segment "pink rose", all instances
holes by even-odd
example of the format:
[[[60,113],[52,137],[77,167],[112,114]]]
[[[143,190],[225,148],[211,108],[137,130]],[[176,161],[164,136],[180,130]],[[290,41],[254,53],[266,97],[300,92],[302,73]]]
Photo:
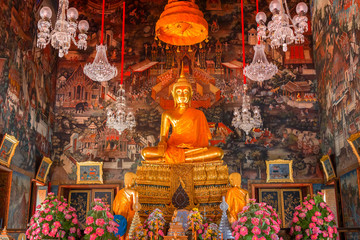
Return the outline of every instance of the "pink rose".
[[[240,233],[238,232],[236,232],[234,238],[235,236],[235,240],[238,240],[240,237]]]
[[[49,234],[49,228],[44,228],[43,227],[42,232],[45,236]]]
[[[202,229],[199,229],[198,232],[198,234],[201,234],[202,233]]]
[[[323,225],[324,222],[323,219],[318,219],[318,222],[316,222],[320,225]]]
[[[309,224],[309,228],[313,228],[316,227],[316,224],[312,222],[312,223]]]
[[[301,226],[297,226],[299,225],[295,226],[295,231],[299,231],[297,232],[301,231]]]
[[[322,231],[323,237],[326,237],[324,238],[328,237],[328,235],[327,231]]]
[[[104,233],[104,229],[100,228],[98,228],[96,229],[96,233],[98,236],[102,236]]]
[[[78,224],[78,219],[77,218],[73,218],[72,223],[74,224]]]
[[[315,201],[312,199],[309,200],[310,204],[315,205]]]
[[[259,219],[254,217],[254,218],[251,219],[252,224],[256,226],[260,225],[259,224]],[[255,212],[255,214],[256,214],[256,213]]]
[[[51,215],[47,215],[45,218],[46,221],[52,221],[53,220],[53,216]]]
[[[55,228],[57,228],[61,227],[61,223],[59,221],[55,221],[53,224]]]
[[[103,226],[105,223],[104,219],[100,218],[98,219],[96,219],[95,223],[96,221],[96,225],[101,226]]]
[[[318,234],[312,234],[310,238],[312,239],[310,240],[316,240],[318,236]]]
[[[298,217],[294,217],[293,219],[293,223],[297,223],[299,221]]]
[[[46,208],[44,211],[45,213],[49,213],[50,212],[50,208]]]
[[[321,208],[325,208],[326,207],[326,203],[322,202],[321,201],[320,206]]]
[[[309,204],[307,206],[306,204],[306,208],[309,210],[312,210],[313,209],[313,205]]]
[[[65,218],[67,220],[69,220],[73,217],[71,215],[67,214],[66,213]]]
[[[299,217],[304,218],[306,217],[306,214],[305,213],[301,213],[300,212]]]
[[[90,227],[86,227],[86,229],[84,231],[85,234],[90,234],[93,230],[93,228],[89,226]],[[109,232],[110,232],[110,231],[109,230]]]
[[[267,235],[269,235],[271,230],[272,229],[268,226],[266,230],[263,230],[263,232]]]
[[[59,206],[58,209],[58,211],[63,212],[65,208],[63,206]]]
[[[91,234],[90,236],[90,240],[96,240],[97,236],[97,234],[93,233],[95,234]]]
[[[114,217],[110,212],[106,212],[108,218],[113,219]]]
[[[240,235],[242,236],[246,236],[248,233],[248,228],[245,226],[244,226],[240,228]]]
[[[70,237],[69,235],[68,240],[75,240],[75,237],[71,236]]]
[[[299,240],[303,239],[303,235],[301,233],[300,235],[296,235],[295,239],[298,240]]]
[[[310,229],[306,229],[305,231],[308,237],[309,235],[310,237]]]
[[[258,211],[257,212],[256,210],[255,215],[259,216],[257,215],[263,215],[264,213],[264,211],[260,210]]]
[[[258,239],[260,240],[265,240],[267,239],[263,236]]]
[[[333,228],[329,226],[328,229],[327,229],[329,234],[334,232]]]
[[[261,231],[258,227],[254,226],[251,232],[256,235],[262,234],[261,233]]]
[[[76,233],[76,228],[75,227],[71,227],[70,229],[70,233]]]
[[[103,209],[101,206],[97,205],[95,206],[91,209],[98,211],[102,211]]]
[[[86,222],[87,225],[89,225],[93,223],[94,221],[93,217],[92,216],[88,216],[90,217],[87,217]]]
[[[315,217],[316,215],[317,217],[322,215],[321,214],[319,211],[316,211],[315,213]]]
[[[255,234],[252,238],[252,240],[259,240],[258,236],[256,235]]]
[[[247,221],[247,217],[245,216],[240,218],[240,222],[244,223],[245,222]]]
[[[272,234],[271,237],[272,240],[278,240],[278,235],[274,234]]]
[[[312,216],[311,218],[312,222],[316,223],[318,220],[316,216]]]

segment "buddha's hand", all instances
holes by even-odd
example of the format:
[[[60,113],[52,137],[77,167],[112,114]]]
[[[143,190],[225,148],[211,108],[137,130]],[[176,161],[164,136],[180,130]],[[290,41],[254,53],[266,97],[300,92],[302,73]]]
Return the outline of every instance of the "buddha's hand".
[[[165,154],[165,152],[167,148],[167,143],[164,141],[160,141],[158,145],[158,154],[163,157]]]

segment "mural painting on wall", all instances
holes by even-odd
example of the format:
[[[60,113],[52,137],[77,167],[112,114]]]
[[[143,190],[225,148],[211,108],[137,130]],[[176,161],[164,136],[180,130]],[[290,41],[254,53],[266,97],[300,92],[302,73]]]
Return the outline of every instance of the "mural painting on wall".
[[[357,161],[347,141],[350,135],[360,130],[360,115],[359,102],[360,96],[358,90],[360,87],[359,41],[360,33],[360,5],[359,1],[327,1],[313,0],[313,32],[316,68],[319,77],[318,81],[319,97],[323,111],[320,117],[322,129],[323,150],[324,154],[335,154],[336,158],[338,176],[341,175],[356,167]]]
[[[57,73],[56,124],[53,140],[54,160],[59,162],[53,172],[53,179],[62,182],[70,182],[75,180],[76,162],[89,161],[104,161],[104,182],[120,181],[126,171],[135,171],[137,165],[141,163],[141,151],[144,147],[156,145],[159,139],[161,112],[174,106],[170,90],[179,73],[178,67],[183,63],[185,72],[191,79],[194,91],[192,106],[203,110],[207,118],[213,137],[210,144],[219,146],[225,150],[224,160],[229,166],[230,172],[239,172],[243,175],[244,183],[252,179],[265,179],[266,171],[265,159],[294,159],[294,179],[322,178],[318,163],[321,142],[319,137],[318,110],[316,91],[317,85],[311,50],[312,41],[311,32],[307,33],[305,45],[299,46],[290,46],[288,52],[284,54],[267,46],[266,51],[268,57],[278,64],[280,71],[272,80],[260,85],[249,81],[252,104],[260,106],[264,125],[262,129],[254,129],[248,137],[231,125],[234,107],[241,107],[242,91],[242,55],[240,13],[240,3],[220,1],[222,10],[207,10],[206,2],[199,3],[210,28],[209,41],[189,47],[175,47],[154,41],[154,27],[166,3],[161,1],[157,2],[137,1],[128,5],[126,11],[126,23],[124,80],[127,96],[127,104],[135,114],[137,125],[134,132],[126,131],[120,135],[116,130],[106,128],[106,108],[114,102],[116,92],[119,86],[120,75],[105,83],[93,82],[83,74],[83,66],[95,57],[95,47],[99,40],[100,21],[101,7],[100,2],[94,0],[90,5],[78,0],[75,4],[82,18],[86,18],[90,23],[89,46],[87,51],[71,51],[59,63]],[[109,60],[120,69],[121,49],[121,4],[109,4],[109,13],[105,17],[106,40]],[[246,46],[246,61],[251,63],[254,51],[252,46],[256,44],[255,23],[256,6],[251,2],[246,7],[250,13],[245,18]],[[230,63],[239,67],[233,70],[224,67],[223,63]],[[264,10],[268,7],[262,3]]]
[[[355,227],[360,225],[360,199],[358,182],[357,169],[347,173],[340,177],[341,194],[344,223],[346,224],[346,227]],[[346,238],[352,240],[359,239],[359,233],[348,233]]]
[[[50,94],[55,90],[54,78],[50,77],[56,59],[52,55],[50,47],[42,51],[36,48],[36,42],[34,39],[36,29],[35,23],[34,0],[27,0],[23,1],[17,0],[13,1],[1,0],[0,3],[2,16],[4,16],[0,22],[1,31],[0,38],[2,43],[0,47],[0,82],[2,87],[0,89],[0,130],[1,134],[7,133],[16,137],[19,141],[19,145],[11,163],[23,169],[31,174],[35,169],[35,160],[41,162],[41,155],[51,153],[49,148],[51,139],[53,118],[52,114],[53,110],[54,96]]]

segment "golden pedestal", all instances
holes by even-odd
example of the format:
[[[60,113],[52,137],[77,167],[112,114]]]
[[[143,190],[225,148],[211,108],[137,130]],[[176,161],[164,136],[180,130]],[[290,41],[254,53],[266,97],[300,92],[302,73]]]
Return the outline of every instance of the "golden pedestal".
[[[164,214],[164,216],[168,222],[176,208],[173,204],[173,195],[178,191],[180,184],[188,197],[188,205],[182,208],[187,210],[191,210],[196,207],[200,210],[202,214],[206,213],[206,217],[216,220],[221,218],[222,213],[219,206],[222,201],[222,196],[225,196],[228,189],[230,188],[228,180],[229,175],[227,165],[224,165],[223,160],[213,162],[200,164],[199,163],[193,164],[189,163],[179,164],[143,163],[143,165],[138,167],[137,171],[136,188],[139,194],[139,201],[142,206],[140,213],[141,217],[147,217],[155,208],[159,208]]]

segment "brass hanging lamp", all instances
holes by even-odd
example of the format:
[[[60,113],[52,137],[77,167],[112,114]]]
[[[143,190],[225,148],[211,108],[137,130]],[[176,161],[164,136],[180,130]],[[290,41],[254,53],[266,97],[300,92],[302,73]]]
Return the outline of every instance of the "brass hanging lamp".
[[[169,44],[178,46],[191,45],[199,43],[206,39],[208,35],[208,24],[204,18],[203,13],[199,9],[199,7],[195,4],[195,0],[185,1],[172,0],[168,0],[168,4],[166,5],[164,10],[156,24],[155,30],[156,36],[162,41]]]

